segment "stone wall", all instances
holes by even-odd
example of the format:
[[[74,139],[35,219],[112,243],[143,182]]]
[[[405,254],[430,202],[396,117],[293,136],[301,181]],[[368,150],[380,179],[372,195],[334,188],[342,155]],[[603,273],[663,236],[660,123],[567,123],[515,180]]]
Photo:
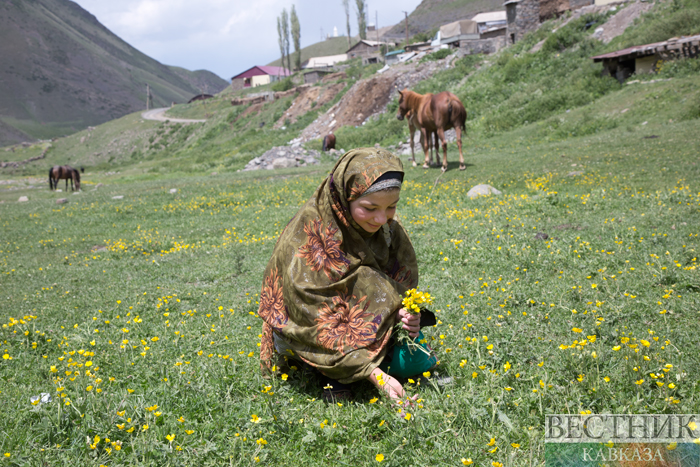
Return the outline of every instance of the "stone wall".
[[[569,0],[571,10],[575,10],[581,8],[585,6],[593,5],[595,4],[595,0]]]
[[[502,35],[500,36],[491,38],[474,40],[468,40],[460,41],[459,48],[465,51],[465,55],[482,54],[492,54],[497,52],[502,48],[506,46],[506,37]]]
[[[240,90],[244,88],[244,79],[240,78],[239,79],[235,79],[231,81],[231,87],[232,91]]]
[[[526,33],[535,29],[540,25],[540,4],[539,0],[521,0],[517,2],[515,1],[506,3],[508,24],[507,29],[507,36],[510,43],[520,41]]]
[[[511,0],[505,3],[507,18],[507,36],[509,44],[519,41],[528,32],[537,29],[540,23],[551,18],[557,17],[569,10],[576,10],[586,6],[594,4],[594,0]]]

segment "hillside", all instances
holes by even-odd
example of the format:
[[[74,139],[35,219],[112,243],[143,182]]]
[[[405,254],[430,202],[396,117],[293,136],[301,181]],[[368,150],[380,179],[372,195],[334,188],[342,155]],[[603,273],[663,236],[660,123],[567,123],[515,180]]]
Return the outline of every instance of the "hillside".
[[[481,12],[504,10],[503,0],[423,0],[408,17],[409,36],[421,33],[430,32],[437,29],[442,25],[458,20],[469,19]],[[384,37],[401,40],[405,37],[405,23],[403,21],[395,25]]]
[[[200,70],[192,71],[176,66],[168,66],[168,68],[190,84],[195,89],[208,94],[215,94],[220,92],[228,86],[228,82],[212,72],[205,70]]]
[[[208,72],[192,72],[163,65],[135,49],[108,30],[91,14],[69,0],[33,0],[29,1],[7,1],[0,3],[0,60],[4,65],[0,71],[0,110],[3,126],[16,129],[0,131],[0,146],[21,140],[19,131],[33,138],[47,138],[73,132],[91,125],[96,125],[126,115],[145,106],[146,83],[151,86],[154,105],[169,105],[173,102],[183,102],[200,92],[200,83],[224,89],[226,82]]]
[[[347,40],[347,36],[341,36],[339,37],[333,37],[306,47],[301,49],[302,62],[312,57],[336,55],[345,53],[348,49]],[[280,58],[267,64],[271,66],[280,66]],[[354,45],[357,42],[356,37],[350,39]],[[294,59],[294,52],[292,49],[292,59]]]

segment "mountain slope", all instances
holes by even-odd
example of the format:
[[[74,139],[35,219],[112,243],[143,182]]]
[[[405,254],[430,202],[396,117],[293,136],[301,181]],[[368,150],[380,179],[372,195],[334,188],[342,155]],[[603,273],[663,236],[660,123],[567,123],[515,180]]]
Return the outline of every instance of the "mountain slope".
[[[221,92],[229,83],[212,72],[205,70],[198,70],[192,71],[176,66],[168,66],[168,68],[187,82],[195,89],[208,94],[215,94]]]
[[[117,118],[146,106],[146,84],[150,84],[154,106],[186,101],[200,91],[192,72],[166,66],[140,52],[113,34],[88,12],[70,0],[9,0],[0,3],[0,61],[5,64],[0,71],[0,119],[6,124],[35,138],[45,138],[67,133]],[[5,137],[11,132],[1,132],[0,146],[17,139]],[[220,90],[228,84],[219,78]],[[207,76],[214,83],[218,81]]]
[[[504,10],[503,0],[424,0],[408,15],[408,22],[409,36],[434,30],[445,24],[464,19],[469,19],[481,12]],[[405,37],[405,22],[401,21],[384,36],[388,38],[401,39]]]
[[[301,49],[301,57],[302,63],[310,58],[315,57],[337,55],[345,53],[348,49],[347,40],[347,36],[341,36],[337,37],[332,37],[327,39],[310,45]],[[279,58],[267,64],[271,66],[280,66],[280,60]],[[294,61],[296,54],[293,50],[291,50],[292,66],[294,66]],[[357,42],[357,38],[350,38],[353,45]]]

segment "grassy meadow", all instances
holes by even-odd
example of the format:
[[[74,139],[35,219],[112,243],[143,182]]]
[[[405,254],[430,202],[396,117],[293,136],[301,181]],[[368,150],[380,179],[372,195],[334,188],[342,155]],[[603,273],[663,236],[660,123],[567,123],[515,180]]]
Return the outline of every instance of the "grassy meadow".
[[[1,461],[6,465],[292,465],[297,463],[355,465],[459,465],[471,459],[475,465],[530,465],[543,463],[543,426],[545,413],[698,413],[700,357],[696,353],[700,302],[697,260],[700,195],[695,122],[645,124],[565,141],[521,144],[525,131],[490,140],[469,152],[467,172],[408,169],[399,215],[414,243],[420,263],[421,287],[433,293],[439,324],[425,332],[440,356],[439,372],[454,376],[454,385],[439,388],[428,377],[406,386],[423,401],[406,421],[369,384],[359,383],[356,400],[341,405],[322,403],[315,378],[298,369],[282,379],[264,380],[259,373],[260,320],[256,315],[261,276],[276,239],[292,213],[309,197],[332,165],[271,173],[155,177],[145,174],[103,176],[105,186],[94,191],[87,176],[84,191],[61,206],[53,201],[66,193],[30,191],[28,203],[5,203],[0,207],[3,236],[0,257],[3,308],[0,351]],[[491,183],[505,194],[468,200],[466,190],[478,183]],[[43,393],[50,394],[50,402],[30,402]],[[0,193],[5,201],[23,192]]]
[[[251,158],[290,140],[332,104],[314,110],[282,131],[271,128],[293,101],[291,97],[263,105],[259,112],[244,116],[245,107],[231,107],[225,99],[174,107],[170,116],[208,119],[206,123],[189,125],[144,121],[136,113],[59,140],[3,150],[2,161],[20,161],[46,153],[46,158],[0,174],[0,466],[186,466],[254,465],[543,466],[545,413],[700,413],[700,357],[698,353],[700,214],[700,80],[698,60],[661,63],[658,75],[638,77],[624,85],[603,76],[588,56],[608,50],[590,38],[589,21],[605,22],[605,15],[584,18],[554,32],[552,23],[494,57],[467,57],[418,85],[419,92],[452,89],[467,105],[469,116],[464,144],[467,171],[459,171],[455,144],[449,144],[449,171],[413,169],[404,157],[406,176],[398,214],[417,251],[421,288],[432,293],[438,325],[423,330],[441,360],[436,372],[405,383],[410,394],[420,394],[421,403],[405,418],[367,382],[357,383],[353,402],[323,403],[317,379],[300,367],[268,381],[259,374],[260,317],[256,316],[263,272],[280,231],[333,167],[329,156],[318,166],[258,172],[238,172]],[[340,147],[393,146],[408,136],[405,124],[395,119],[396,100],[386,114],[337,132]],[[688,32],[700,7],[698,0],[659,2],[656,11],[615,42],[657,37],[669,27]],[[49,192],[45,176],[49,166],[66,163],[86,166],[81,193]],[[483,182],[502,190],[503,195],[468,199],[468,189]],[[451,386],[435,385],[435,373],[454,377]],[[526,52],[541,39],[547,39],[539,53]]]

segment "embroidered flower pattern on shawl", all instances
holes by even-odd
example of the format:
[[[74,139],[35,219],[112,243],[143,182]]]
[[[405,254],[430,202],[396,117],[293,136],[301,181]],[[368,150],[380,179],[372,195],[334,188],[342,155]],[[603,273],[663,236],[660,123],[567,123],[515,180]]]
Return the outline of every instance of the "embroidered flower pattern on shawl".
[[[303,227],[307,235],[307,241],[303,246],[299,248],[297,256],[306,259],[306,265],[310,267],[312,271],[317,271],[322,270],[330,280],[335,280],[333,276],[340,277],[350,263],[344,256],[340,247],[340,242],[333,237],[339,231],[329,223],[323,232],[322,224],[320,219],[316,219]]]
[[[319,316],[316,320],[319,325],[318,342],[326,348],[337,351],[344,355],[347,348],[354,349],[365,347],[374,342],[378,323],[366,320],[374,316],[366,311],[369,305],[366,295],[351,305],[351,301],[358,299],[353,295],[340,297],[332,297],[332,308],[326,303],[322,304],[319,310]]]
[[[288,318],[284,305],[283,294],[281,283],[281,278],[275,269],[265,278],[262,290],[260,296],[260,304],[258,314],[272,327],[279,330],[287,324]]]
[[[369,174],[365,171],[361,172],[362,178],[361,180],[358,176],[355,182],[351,189],[350,194],[348,197],[348,201],[353,201],[361,196],[374,182],[379,176]]]

